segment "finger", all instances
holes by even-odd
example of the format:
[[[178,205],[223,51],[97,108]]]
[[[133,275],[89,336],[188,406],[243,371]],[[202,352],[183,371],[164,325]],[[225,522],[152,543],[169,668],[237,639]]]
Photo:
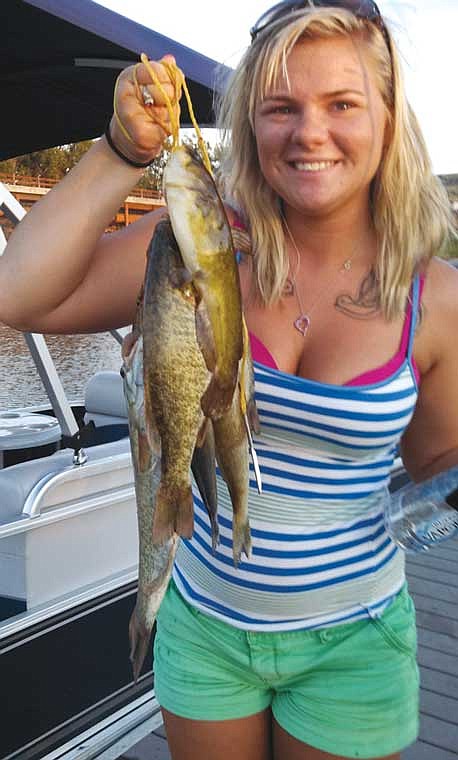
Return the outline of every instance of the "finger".
[[[160,61],[148,60],[148,66],[143,63],[138,63],[137,74],[138,80],[140,84],[154,84],[154,77],[152,78],[150,71],[151,70],[162,85],[173,85],[169,72],[165,66]]]
[[[137,65],[136,75],[139,86],[147,87],[150,94],[157,101],[162,104],[168,100],[179,99],[181,92],[181,85],[183,78],[183,74],[176,66],[173,56],[165,56],[160,62],[154,61],[149,61],[146,57],[142,55],[142,63]]]
[[[167,99],[174,107],[176,99],[176,94],[175,87],[170,84],[161,83],[161,87],[151,83],[151,79],[148,83],[143,83],[138,76],[138,89],[137,96],[142,104],[143,105],[167,106]]]
[[[167,54],[162,57],[161,62],[167,62],[167,63],[172,65],[176,65],[176,61],[173,55],[171,54]]]

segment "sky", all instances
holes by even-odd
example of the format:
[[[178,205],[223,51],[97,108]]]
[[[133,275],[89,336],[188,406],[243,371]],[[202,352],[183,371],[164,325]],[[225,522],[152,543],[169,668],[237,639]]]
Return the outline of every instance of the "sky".
[[[401,50],[408,97],[419,119],[433,163],[434,171],[439,174],[458,173],[458,0],[378,0],[377,5],[390,24]],[[275,0],[233,0],[223,3],[213,0],[177,0],[164,3],[150,0],[97,0],[103,5],[229,66],[235,66],[249,43],[249,29],[260,15],[273,4]]]

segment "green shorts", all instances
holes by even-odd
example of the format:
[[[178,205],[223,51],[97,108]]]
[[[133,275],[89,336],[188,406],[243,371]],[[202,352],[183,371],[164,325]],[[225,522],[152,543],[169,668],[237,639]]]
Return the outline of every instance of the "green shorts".
[[[419,676],[416,661],[416,629],[413,603],[405,586],[380,618],[364,620],[323,629],[268,633],[242,631],[203,613],[186,603],[172,581],[159,612],[154,654],[155,692],[161,706],[178,716],[199,720],[220,720],[246,717],[271,707],[275,719],[287,732],[301,741],[323,751],[351,758],[375,758],[399,752],[416,739],[418,731]]]

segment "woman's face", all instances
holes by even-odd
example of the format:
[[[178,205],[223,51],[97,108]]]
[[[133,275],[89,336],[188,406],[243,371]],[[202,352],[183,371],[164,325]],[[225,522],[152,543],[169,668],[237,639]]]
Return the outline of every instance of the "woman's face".
[[[282,79],[263,101],[258,101],[255,112],[255,134],[260,165],[266,180],[288,207],[308,216],[319,217],[332,215],[343,210],[368,214],[370,185],[379,165],[383,148],[386,125],[386,112],[364,44],[355,39],[337,37],[330,39],[298,42],[289,57],[287,65],[290,87]]]

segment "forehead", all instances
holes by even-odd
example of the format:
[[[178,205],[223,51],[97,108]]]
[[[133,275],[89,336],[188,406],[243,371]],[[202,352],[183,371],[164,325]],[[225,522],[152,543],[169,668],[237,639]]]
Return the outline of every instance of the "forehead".
[[[364,43],[355,37],[341,36],[314,40],[301,38],[294,46],[284,62],[278,67],[276,76],[272,77],[270,83],[266,83],[265,95],[280,91],[295,92],[321,90],[343,90],[350,89],[365,92],[373,91],[376,86],[373,65],[370,60]]]

